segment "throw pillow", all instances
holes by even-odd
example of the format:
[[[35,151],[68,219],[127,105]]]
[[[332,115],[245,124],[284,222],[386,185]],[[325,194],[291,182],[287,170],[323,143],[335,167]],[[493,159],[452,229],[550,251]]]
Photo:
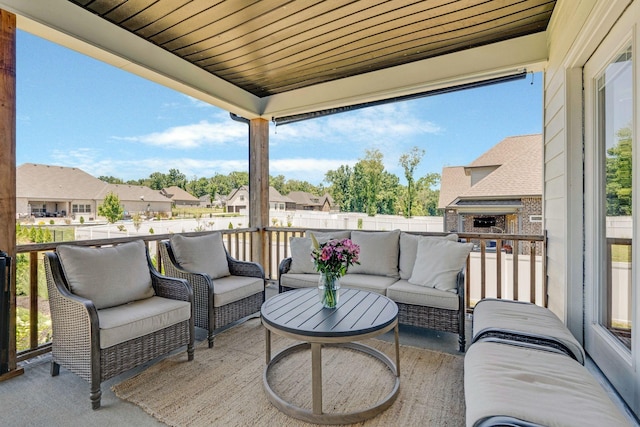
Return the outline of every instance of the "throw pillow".
[[[191,272],[200,273],[206,273],[212,280],[230,275],[226,253],[221,233],[218,232],[199,236],[185,236],[178,234],[171,235],[170,242],[174,256],[179,265],[184,269]]]
[[[454,241],[458,240],[458,234],[451,234],[444,236],[423,236],[402,232],[400,236],[399,272],[401,279],[406,280],[410,278],[415,264],[418,244],[421,239],[444,239]]]
[[[288,273],[317,273],[311,256],[312,248],[312,240],[308,237],[290,237],[290,249],[292,261]]]
[[[312,233],[316,239],[320,243],[324,243],[330,240],[336,239],[340,240],[351,237],[351,232],[347,230],[341,231],[335,231],[321,232],[310,230],[306,230],[305,236],[310,238]]]
[[[399,278],[398,265],[398,259],[400,230],[388,231],[390,232],[362,231],[353,231],[351,234],[351,240],[360,246],[359,264],[349,267],[348,273],[357,274],[367,274]]]
[[[63,245],[58,246],[56,250],[71,292],[77,295],[92,301],[97,309],[112,307],[134,301],[151,297],[155,294],[147,261],[146,247],[144,242],[142,240],[124,243],[113,247],[105,247],[97,248]]]
[[[434,288],[445,291],[456,289],[456,278],[458,273],[465,265],[466,260],[473,247],[473,243],[460,243],[442,239],[421,239],[418,244],[415,264],[411,276],[408,281],[412,284]]]

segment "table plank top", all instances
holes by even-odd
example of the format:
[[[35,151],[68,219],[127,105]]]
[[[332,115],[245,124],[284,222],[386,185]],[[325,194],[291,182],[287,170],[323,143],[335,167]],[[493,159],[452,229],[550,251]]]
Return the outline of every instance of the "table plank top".
[[[305,288],[285,292],[277,295],[264,302],[261,309],[261,316],[264,322],[277,329],[304,336],[317,337],[344,337],[361,335],[382,329],[393,323],[397,319],[398,311],[397,305],[384,295],[356,289],[342,288],[338,307],[334,309],[324,308],[320,302],[317,288]]]

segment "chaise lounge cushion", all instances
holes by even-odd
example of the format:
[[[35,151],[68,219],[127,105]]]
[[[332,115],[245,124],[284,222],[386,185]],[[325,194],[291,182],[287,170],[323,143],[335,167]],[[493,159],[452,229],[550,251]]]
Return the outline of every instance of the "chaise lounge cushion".
[[[458,234],[451,234],[444,236],[423,236],[411,234],[401,231],[399,245],[400,245],[399,262],[399,271],[400,279],[404,279],[406,280],[410,278],[415,264],[418,245],[422,239],[442,239],[449,240],[454,242],[458,240]]]
[[[98,310],[98,316],[100,328],[100,348],[104,349],[130,340],[144,336],[189,319],[191,315],[191,302],[175,300],[155,296],[146,299],[105,309]]]
[[[496,416],[509,417],[543,426],[629,426],[603,388],[584,366],[563,354],[493,342],[476,342],[471,345],[464,359],[464,384],[466,407],[466,426],[471,427],[482,421]],[[526,425],[525,424],[491,424],[489,425]]]
[[[124,243],[113,247],[94,248],[65,245],[58,246],[57,253],[71,292],[79,296],[91,300],[97,309],[112,307],[138,300],[152,297],[154,293],[147,261],[146,246],[142,240]]]
[[[437,308],[449,310],[458,310],[459,306],[459,298],[457,292],[446,292],[433,288],[412,284],[407,281],[401,279],[388,287],[386,296],[398,303]]]
[[[473,247],[473,243],[460,243],[442,239],[423,239],[419,241],[416,257],[416,261],[411,276],[408,280],[411,284],[434,288],[445,291],[457,289],[457,274],[464,268],[466,260],[470,252]]]
[[[398,269],[399,251],[399,244],[400,230],[385,232],[373,232],[353,231],[351,234],[351,240],[356,244],[360,246],[359,264],[352,265],[348,269],[348,274],[367,274],[371,275],[392,277],[397,279],[400,277]]]
[[[191,272],[201,273],[205,273],[213,279],[229,276],[230,274],[226,253],[223,242],[221,233],[218,232],[199,236],[185,236],[178,234],[172,235],[170,239],[171,246],[177,263],[184,269]]]

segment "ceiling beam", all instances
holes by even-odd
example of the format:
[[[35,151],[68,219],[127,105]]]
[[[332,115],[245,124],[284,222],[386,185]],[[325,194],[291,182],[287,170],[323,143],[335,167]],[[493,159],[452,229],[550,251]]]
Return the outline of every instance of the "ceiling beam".
[[[523,71],[532,72],[544,71],[548,58],[547,37],[545,31],[535,34],[398,66],[343,79],[316,85],[264,98],[263,118],[280,117],[326,109],[371,102],[472,83],[516,74]]]

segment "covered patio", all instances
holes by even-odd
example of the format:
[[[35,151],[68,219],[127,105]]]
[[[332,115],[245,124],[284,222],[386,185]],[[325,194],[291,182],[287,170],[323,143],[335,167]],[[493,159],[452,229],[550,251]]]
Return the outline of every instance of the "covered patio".
[[[64,0],[0,0],[0,87],[0,143],[0,248],[13,256],[20,251],[16,244],[15,150],[16,146],[15,81],[21,71],[15,68],[15,28],[30,32],[229,111],[232,118],[248,124],[249,209],[252,244],[247,258],[265,265],[270,264],[269,219],[269,121],[280,125],[347,110],[521,78],[532,72],[544,72],[543,139],[543,227],[546,243],[544,252],[546,301],[549,308],[566,324],[607,380],[635,414],[640,414],[640,348],[633,328],[629,348],[613,339],[602,319],[606,297],[609,242],[591,212],[598,212],[599,186],[603,178],[597,162],[604,156],[596,140],[600,132],[593,119],[598,73],[622,48],[638,46],[639,4],[631,0],[617,0],[441,1],[426,0],[409,2],[361,1],[342,3],[318,1],[290,2],[271,0],[253,2]],[[10,342],[9,377],[19,374],[13,335]],[[631,321],[636,321],[639,293],[630,291]],[[133,406],[125,410],[124,420],[145,420]],[[632,290],[640,278],[635,267],[631,276]],[[632,124],[640,122],[640,110],[633,108]],[[12,331],[15,326],[15,297],[11,302]],[[635,91],[639,80],[636,66],[632,75]],[[638,93],[632,92],[633,106],[637,105]]]

